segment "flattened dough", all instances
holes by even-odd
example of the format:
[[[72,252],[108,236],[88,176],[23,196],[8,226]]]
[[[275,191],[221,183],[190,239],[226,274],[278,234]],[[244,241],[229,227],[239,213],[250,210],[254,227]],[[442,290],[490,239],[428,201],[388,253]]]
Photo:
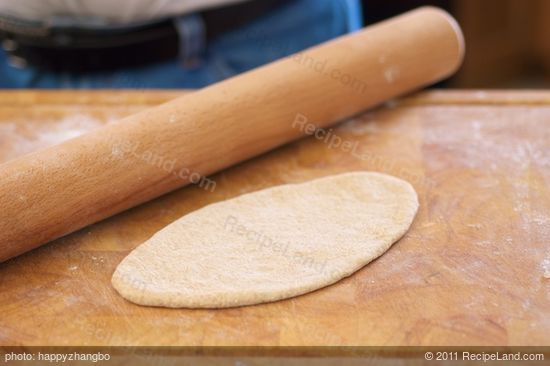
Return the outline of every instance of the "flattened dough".
[[[410,184],[402,180],[379,173],[353,172],[318,179],[304,183],[283,185],[251,193],[204,207],[181,218],[160,231],[128,255],[119,265],[112,277],[112,285],[123,297],[137,304],[155,306],[201,308],[220,308],[263,303],[296,296],[324,287],[352,274],[383,253],[408,230],[417,211],[418,205],[417,195]]]

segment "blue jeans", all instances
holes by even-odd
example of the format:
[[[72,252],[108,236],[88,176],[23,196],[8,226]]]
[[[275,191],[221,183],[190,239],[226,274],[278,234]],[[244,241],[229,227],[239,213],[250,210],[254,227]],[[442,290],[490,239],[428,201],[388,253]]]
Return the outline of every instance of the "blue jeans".
[[[114,71],[77,74],[42,71],[29,66],[21,69],[8,65],[6,54],[0,49],[0,88],[199,88],[221,80],[349,32],[359,29],[362,25],[360,4],[359,0],[296,0],[279,7],[275,11],[244,26],[224,34],[205,44],[200,43],[202,37],[199,17],[192,15],[184,16],[177,20],[181,38],[194,47],[187,47],[187,53],[174,60],[145,66]]]

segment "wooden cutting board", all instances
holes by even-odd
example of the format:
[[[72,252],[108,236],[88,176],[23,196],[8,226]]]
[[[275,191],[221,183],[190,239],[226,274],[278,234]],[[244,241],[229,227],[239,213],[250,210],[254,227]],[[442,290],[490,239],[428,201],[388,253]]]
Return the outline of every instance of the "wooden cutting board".
[[[357,147],[351,152],[340,147],[333,148],[311,136],[215,175],[216,188],[212,193],[198,187],[186,187],[0,265],[0,345],[451,345],[541,345],[550,344],[550,234],[550,92],[433,91],[398,100],[340,125],[332,133]],[[341,282],[310,294],[275,303],[224,310],[195,310],[140,307],[124,300],[110,286],[110,276],[117,265],[133,248],[179,217],[208,204],[267,187],[353,170],[381,171],[411,181],[419,194],[420,210],[409,232],[380,258]],[[0,162],[91,130],[116,119],[177,96],[180,92],[0,92]]]

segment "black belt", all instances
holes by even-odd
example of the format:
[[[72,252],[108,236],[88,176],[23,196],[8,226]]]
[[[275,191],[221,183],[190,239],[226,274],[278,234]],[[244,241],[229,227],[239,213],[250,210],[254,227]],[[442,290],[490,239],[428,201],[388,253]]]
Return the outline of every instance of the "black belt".
[[[108,28],[96,27],[79,28],[75,27],[54,27],[50,28],[40,25],[21,24],[14,20],[1,17],[0,22],[0,38],[5,49],[11,59],[22,65],[28,64],[38,68],[56,71],[75,72],[103,71],[144,65],[174,59],[181,52],[180,47],[185,47],[185,43],[180,41],[174,19],[167,19],[153,23]],[[289,0],[253,0],[242,3],[206,11],[199,13],[205,27],[205,35],[207,40],[239,27],[273,10]]]

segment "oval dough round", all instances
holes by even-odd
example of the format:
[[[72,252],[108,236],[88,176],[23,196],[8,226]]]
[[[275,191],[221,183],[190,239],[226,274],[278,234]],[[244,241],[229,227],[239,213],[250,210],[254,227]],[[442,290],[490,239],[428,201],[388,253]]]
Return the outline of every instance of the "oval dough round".
[[[123,297],[137,304],[169,307],[214,308],[230,307],[274,301],[306,293],[324,287],[352,274],[383,253],[408,230],[417,211],[418,205],[417,196],[410,183],[381,173],[353,172],[318,179],[304,183],[283,185],[251,193],[204,207],[181,218],[160,231],[128,255],[119,265],[112,277],[112,284]]]

